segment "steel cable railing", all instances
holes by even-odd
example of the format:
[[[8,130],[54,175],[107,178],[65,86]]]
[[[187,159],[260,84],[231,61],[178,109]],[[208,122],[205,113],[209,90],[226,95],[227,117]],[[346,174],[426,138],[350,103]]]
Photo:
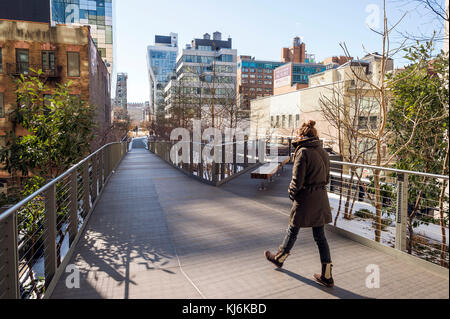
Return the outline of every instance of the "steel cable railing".
[[[128,142],[124,141],[119,143],[112,143],[104,146],[34,193],[0,214],[0,298],[42,299],[48,287],[66,259],[68,253],[81,229],[87,222],[87,218],[107,180],[116,166],[128,151]]]
[[[331,161],[333,166],[328,187],[330,202],[333,213],[333,224],[338,227],[375,241],[387,246],[393,247],[431,262],[448,268],[449,262],[449,234],[448,219],[449,205],[448,176],[358,164],[335,161]],[[378,173],[379,182],[375,185],[375,177]]]
[[[448,248],[449,242],[448,213],[449,209],[448,188],[448,176],[351,163],[331,160],[332,170],[330,176],[330,182],[327,186],[331,206],[333,213],[333,225],[361,236],[400,250],[448,268],[449,260]],[[192,175],[198,177],[204,181],[217,185],[223,180],[242,168],[236,167],[243,164],[224,162],[218,163],[206,163],[194,149],[193,142],[189,142],[190,152],[190,160],[186,163],[174,164],[170,156],[170,151],[176,141],[161,141],[149,140],[148,149],[166,161]],[[248,149],[252,141],[248,141],[245,148],[244,157],[248,159],[249,154]],[[236,149],[232,148],[232,158],[236,160]],[[232,143],[223,143],[222,148],[222,155],[225,151],[225,146]],[[379,181],[375,182],[375,176],[379,176]],[[204,147],[205,143],[200,143],[200,148]],[[289,146],[288,154],[292,151]]]

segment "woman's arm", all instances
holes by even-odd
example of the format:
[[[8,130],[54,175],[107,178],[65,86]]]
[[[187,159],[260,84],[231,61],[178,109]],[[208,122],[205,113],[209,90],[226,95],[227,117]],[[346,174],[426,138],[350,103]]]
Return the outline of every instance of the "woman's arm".
[[[292,173],[292,179],[288,189],[289,197],[293,200],[297,194],[300,189],[302,189],[304,184],[306,171],[306,153],[304,149],[301,149],[295,153],[295,157],[294,162]]]

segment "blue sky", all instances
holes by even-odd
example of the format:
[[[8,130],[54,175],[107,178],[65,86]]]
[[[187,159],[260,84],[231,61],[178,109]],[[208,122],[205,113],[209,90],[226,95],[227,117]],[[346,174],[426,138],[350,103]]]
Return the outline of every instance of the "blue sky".
[[[366,26],[366,21],[379,22],[381,31],[382,7],[382,0],[277,0],[168,0],[116,0],[116,72],[127,72],[129,76],[128,83],[128,102],[142,102],[148,100],[149,91],[146,58],[146,46],[154,44],[154,34],[168,35],[171,31],[178,33],[180,50],[194,38],[198,38],[207,32],[211,34],[215,31],[221,31],[224,38],[231,36],[233,40],[233,48],[238,49],[238,55],[251,55],[259,59],[280,60],[281,47],[290,47],[293,36],[300,36],[305,43],[307,52],[315,54],[318,61],[333,55],[344,55],[339,43],[345,41],[353,57],[362,57],[366,51],[381,51],[381,38]],[[388,17],[393,22],[398,20],[404,13],[408,12],[398,29],[412,33],[428,33],[440,25],[428,12],[417,6],[405,3],[405,0],[388,0]],[[405,63],[398,59],[395,66]],[[380,20],[376,19],[379,8]]]

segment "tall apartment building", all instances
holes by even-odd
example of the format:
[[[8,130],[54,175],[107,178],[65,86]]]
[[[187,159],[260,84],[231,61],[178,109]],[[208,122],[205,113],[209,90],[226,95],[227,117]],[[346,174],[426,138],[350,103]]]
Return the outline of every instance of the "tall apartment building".
[[[96,46],[107,66],[110,73],[114,75],[113,68],[114,57],[113,16],[113,11],[114,7],[113,0],[51,0],[51,19],[53,24],[78,25],[89,25],[91,28],[91,35]]]
[[[213,38],[207,33],[200,39],[195,39],[183,49],[177,59],[176,70],[176,78],[171,80],[165,88],[166,116],[171,118],[173,107],[191,107],[198,118],[201,116],[205,124],[211,122],[212,114],[205,115],[208,109],[214,107],[214,124],[217,125],[226,120],[222,112],[225,107],[236,107],[236,83],[237,61],[237,50],[232,48],[232,39],[222,40],[222,36],[220,32],[213,32]],[[182,103],[178,98],[181,92],[184,97]]]
[[[149,76],[150,90],[150,112],[154,114],[157,110],[157,106],[164,106],[164,89],[168,82],[170,81],[171,77],[175,75],[176,59],[178,54],[178,33],[170,33],[170,36],[155,35],[155,44],[147,47],[147,63]]]
[[[97,107],[97,113],[95,118],[97,125],[95,137],[90,149],[97,149],[106,142],[105,136],[111,124],[111,118],[110,75],[90,35],[89,28],[85,26],[78,27],[58,25],[54,27],[47,22],[31,22],[0,19],[0,148],[6,141],[6,137],[9,132],[13,132],[18,136],[23,136],[29,133],[14,122],[11,116],[18,107],[16,92],[17,86],[16,79],[21,76],[37,76],[32,70],[43,70],[39,77],[51,90],[47,93],[52,95],[52,90],[59,84],[64,84],[71,80],[70,94],[79,95],[81,99]],[[9,174],[0,170],[0,188],[6,184]]]
[[[250,111],[250,100],[256,99],[258,97],[262,97],[270,95],[273,95],[273,70],[278,67],[284,64],[283,62],[255,60],[255,58],[247,55],[242,55],[238,57],[237,70],[237,88],[238,104],[240,109],[246,111]]]
[[[115,103],[114,107],[120,107],[126,110],[127,110],[127,86],[128,74],[126,73],[118,73],[117,75],[116,90]]]

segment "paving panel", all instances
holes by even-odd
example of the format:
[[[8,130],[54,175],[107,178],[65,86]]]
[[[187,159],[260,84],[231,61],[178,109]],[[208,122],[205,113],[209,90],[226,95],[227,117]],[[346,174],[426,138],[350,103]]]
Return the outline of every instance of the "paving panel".
[[[449,298],[448,280],[429,271],[330,232],[326,232],[334,265],[333,272],[336,284],[334,289],[321,287],[312,280],[312,274],[320,270],[319,255],[313,239],[311,229],[301,229],[297,242],[283,269],[277,270],[263,258],[264,249],[276,250],[284,237],[290,205],[287,192],[291,171],[289,167],[271,183],[266,191],[258,191],[259,182],[251,179],[248,172],[220,187],[213,187],[188,177],[143,148],[134,148],[123,160],[108,183],[89,221],[70,263],[77,265],[81,274],[80,289],[67,289],[65,283],[68,274],[62,274],[51,298],[151,298],[155,299],[238,298],[292,298],[297,299],[320,298]],[[380,288],[366,288],[366,266],[373,263],[380,267]]]

